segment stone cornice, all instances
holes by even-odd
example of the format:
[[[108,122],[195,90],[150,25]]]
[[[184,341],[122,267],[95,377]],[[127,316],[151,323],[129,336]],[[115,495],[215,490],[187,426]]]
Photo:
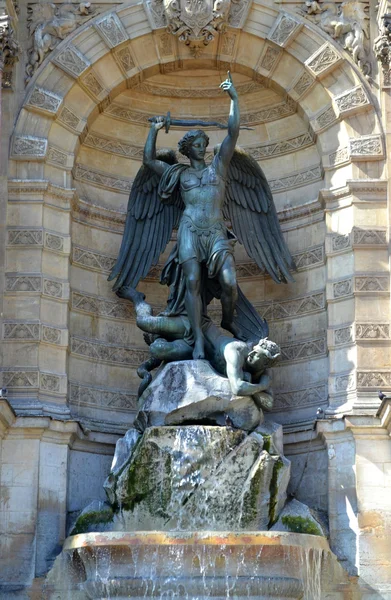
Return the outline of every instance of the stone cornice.
[[[364,203],[372,205],[377,204],[386,204],[387,200],[387,189],[388,183],[386,179],[359,179],[357,180],[347,180],[346,185],[338,188],[324,189],[320,190],[319,195],[319,200],[324,207],[326,211],[331,211],[357,204],[362,204]]]

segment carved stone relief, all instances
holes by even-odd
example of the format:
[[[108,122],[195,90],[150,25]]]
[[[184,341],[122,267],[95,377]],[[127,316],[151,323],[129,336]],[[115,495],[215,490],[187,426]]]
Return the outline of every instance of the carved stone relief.
[[[20,157],[27,158],[25,157],[39,158],[41,159],[45,157],[47,148],[47,139],[30,136],[15,136],[13,146],[13,151],[12,153],[15,158]]]
[[[57,281],[45,278],[43,278],[43,294],[56,298],[62,298],[63,294],[63,284]]]
[[[70,350],[72,354],[81,356],[90,359],[110,363],[126,365],[138,366],[149,358],[149,354],[148,350],[138,349],[112,345],[97,341],[84,339],[73,336],[71,336]]]
[[[343,298],[352,294],[353,290],[352,284],[352,280],[350,279],[346,279],[333,283],[333,297],[336,299]]]
[[[371,66],[369,52],[370,51],[369,44],[370,35],[369,28],[369,3],[353,0],[346,0],[340,4],[328,2],[321,3],[316,0],[308,0],[300,11],[303,16],[315,24],[328,34],[341,45],[343,49],[347,51],[365,76],[369,77],[371,73]]]
[[[383,75],[383,81],[386,86],[390,85],[391,48],[391,14],[386,13],[381,16],[381,24],[379,28],[379,36],[374,41],[374,52],[377,59],[381,64]]]
[[[293,15],[289,15],[281,12],[278,16],[271,29],[267,37],[271,41],[278,45],[278,46],[285,47],[291,42],[298,32],[302,26],[302,23],[294,18]]]
[[[334,342],[336,346],[348,344],[352,343],[354,341],[353,336],[353,329],[351,325],[349,326],[337,329],[334,330]]]
[[[134,319],[134,312],[129,303],[124,302],[107,300],[107,299],[75,291],[72,291],[71,298],[71,309],[92,314],[108,318],[127,320]]]
[[[43,3],[33,3],[27,5],[28,15],[28,25],[30,36],[32,40],[32,46],[29,52],[29,58],[26,70],[26,84],[30,80],[47,55],[63,40],[79,26],[98,14],[102,8],[99,4],[91,7],[91,3],[87,2],[76,4],[56,4],[45,2]],[[64,65],[66,63],[74,75],[75,68],[77,71],[77,59],[68,53],[63,56]]]
[[[70,393],[70,403],[77,406],[87,406],[122,409],[136,411],[138,407],[137,402],[137,395],[124,390],[113,390],[111,389],[88,386],[74,382],[71,382],[69,387]]]
[[[276,193],[283,190],[290,189],[322,180],[323,176],[321,165],[317,165],[311,168],[303,170],[274,180],[269,180],[269,185],[272,191],[272,192]]]
[[[104,17],[98,20],[94,25],[103,39],[107,43],[108,47],[113,48],[127,40],[128,38],[126,31],[120,19],[117,14],[113,13]]]
[[[356,338],[364,340],[389,340],[391,336],[390,335],[390,323],[356,323]]]
[[[268,72],[269,72],[274,68],[282,54],[282,50],[271,45],[268,45],[260,60],[259,67],[263,69]]]
[[[8,89],[12,87],[12,77],[14,64],[18,60],[19,52],[19,46],[16,40],[14,31],[10,23],[10,19],[8,15],[0,15],[0,70],[3,71],[2,86],[4,89]]]
[[[65,48],[63,48],[61,52],[53,58],[53,62],[55,63],[67,73],[73,77],[77,78],[88,68],[91,66],[87,58],[77,49],[70,44]]]
[[[42,341],[52,344],[59,345],[61,344],[61,329],[56,328],[54,327],[43,325],[42,328]]]
[[[67,107],[63,107],[58,117],[58,119],[60,122],[73,130],[78,130],[80,125],[81,119],[76,115],[68,108]]]
[[[313,387],[308,387],[303,389],[288,391],[289,392],[276,390],[274,393],[274,404],[273,411],[289,408],[299,408],[311,406],[318,406],[327,402],[327,385],[324,383]]]
[[[305,61],[305,64],[310,71],[314,77],[319,77],[324,75],[330,72],[330,70],[334,69],[341,60],[341,56],[337,52],[330,44],[326,43],[310,57]]]
[[[64,238],[55,234],[49,233],[50,232],[45,232],[45,244],[44,242],[45,247],[51,250],[58,251],[63,251],[64,249]]]
[[[313,77],[308,73],[307,72],[303,72],[303,73],[292,88],[298,98],[301,97],[311,88],[315,81]]]
[[[41,292],[42,280],[40,276],[26,275],[14,275],[6,274],[5,285],[6,292]]]
[[[39,375],[38,371],[3,371],[3,383],[5,387],[10,388],[38,388],[39,384]]]
[[[281,346],[281,363],[288,362],[286,361],[293,362],[317,358],[326,356],[327,348],[326,337],[321,338],[292,343],[284,345],[283,343]]]
[[[335,392],[342,392],[351,391],[355,386],[355,377],[354,373],[350,373],[344,375],[336,376],[334,382],[334,388]]]
[[[380,134],[374,134],[376,135],[361,136],[357,138],[350,139],[350,154],[353,159],[358,160],[361,158],[364,160],[368,160],[369,157],[379,158],[384,156],[382,138]]]
[[[24,245],[30,246],[43,245],[43,232],[40,228],[39,230],[33,229],[9,229],[8,232],[8,245],[15,246]]]
[[[28,100],[27,105],[46,113],[55,114],[58,110],[62,102],[62,98],[50,91],[37,87],[35,87],[30,95]]]
[[[134,61],[130,47],[128,45],[115,51],[114,52],[114,56],[121,69],[125,72],[126,75],[136,66]]]
[[[373,388],[380,389],[391,386],[391,371],[375,371],[371,372],[367,371],[357,371],[357,386],[361,388]]]
[[[315,122],[316,130],[319,131],[331,126],[337,121],[337,117],[332,106],[330,106],[320,112],[316,117]]]
[[[352,243],[355,245],[370,246],[387,245],[387,232],[384,230],[377,230],[373,229],[369,230],[354,227],[352,231],[353,235]]]
[[[53,392],[60,392],[60,384],[61,378],[57,375],[46,373],[40,372],[40,388],[46,391]]]
[[[87,269],[97,270],[101,272],[110,272],[116,262],[116,258],[98,253],[75,245],[74,244],[72,254],[72,263],[89,268]]]
[[[4,323],[3,330],[3,336],[5,340],[28,341],[32,341],[34,340],[39,341],[40,335],[40,328],[39,324],[33,323]]]
[[[339,112],[339,114],[345,116],[350,113],[355,112],[360,109],[366,108],[370,106],[370,102],[364,88],[360,85],[334,98],[335,104]]]
[[[355,276],[355,292],[388,292],[389,288],[389,276]]]

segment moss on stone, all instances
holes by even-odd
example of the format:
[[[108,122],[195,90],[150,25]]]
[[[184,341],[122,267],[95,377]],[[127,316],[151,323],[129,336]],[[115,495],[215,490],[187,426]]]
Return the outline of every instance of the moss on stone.
[[[113,519],[113,511],[109,508],[98,511],[83,512],[78,518],[73,529],[72,530],[70,535],[75,535],[88,532],[92,525],[103,524],[110,523]]]
[[[270,453],[271,443],[271,435],[262,433],[263,440],[264,442],[263,449],[268,452]]]
[[[320,527],[316,525],[314,521],[307,517],[295,516],[291,515],[287,515],[282,517],[282,522],[285,527],[291,532],[302,533],[321,536],[323,535]]]
[[[278,497],[278,485],[279,473],[284,465],[282,459],[278,458],[275,463],[272,476],[269,490],[270,490],[269,518],[269,523],[268,528],[272,527],[278,519],[278,515],[276,515],[276,508]]]

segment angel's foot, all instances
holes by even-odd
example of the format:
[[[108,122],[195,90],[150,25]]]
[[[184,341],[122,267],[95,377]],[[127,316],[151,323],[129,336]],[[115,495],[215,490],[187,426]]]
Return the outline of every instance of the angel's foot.
[[[248,337],[239,326],[232,322],[224,321],[221,322],[221,327],[226,330],[233,334],[233,336],[239,340],[243,341],[247,341]]]
[[[145,300],[145,296],[144,294],[129,286],[123,286],[116,291],[117,296],[121,298],[130,300],[130,301],[136,305],[144,301]]]
[[[205,358],[204,341],[202,338],[195,342],[193,353],[193,358],[194,360],[203,359]]]

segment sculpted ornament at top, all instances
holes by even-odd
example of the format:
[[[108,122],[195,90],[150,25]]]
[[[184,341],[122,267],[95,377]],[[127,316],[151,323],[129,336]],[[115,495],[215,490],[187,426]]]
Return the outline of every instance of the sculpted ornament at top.
[[[365,76],[369,78],[371,74],[371,65],[369,55],[369,41],[370,37],[369,30],[369,4],[355,0],[346,0],[340,4],[332,2],[318,2],[315,0],[307,0],[301,12],[308,19],[317,25],[338,42],[350,53],[353,59]]]
[[[283,238],[269,185],[258,163],[243,151],[235,148],[240,128],[239,105],[237,93],[230,77],[220,85],[231,98],[227,137],[216,147],[213,162],[207,166],[204,160],[209,139],[204,130],[189,131],[179,142],[179,151],[190,160],[190,165],[179,163],[173,151],[156,152],[156,141],[159,130],[167,126],[167,117],[154,117],[144,151],[143,165],[136,176],[130,195],[124,235],[118,259],[108,279],[118,278],[113,288],[120,297],[127,298],[135,304],[139,325],[148,335],[148,341],[151,345],[151,363],[145,367],[147,371],[162,360],[202,359],[206,357],[224,374],[229,370],[231,344],[212,323],[207,313],[207,306],[214,297],[220,299],[222,307],[222,327],[248,346],[235,346],[238,355],[233,360],[236,379],[244,381],[243,368],[257,344],[261,355],[268,346],[258,344],[268,336],[268,327],[237,286],[233,247],[238,238],[252,259],[277,282],[293,281],[290,271],[295,265]],[[170,239],[174,227],[178,227],[177,241],[162,271],[161,282],[171,287],[166,309],[158,318],[153,316],[150,307],[134,292],[137,285],[157,262]],[[242,393],[252,394],[244,384],[233,385]],[[272,360],[280,353],[275,347],[268,357]],[[226,228],[225,220],[231,221],[233,233]],[[256,369],[257,378],[263,374]]]
[[[191,48],[194,54],[198,54],[202,48],[211,42],[217,33],[223,32],[227,26],[231,5],[238,2],[240,0],[163,0],[164,12],[167,25],[167,30],[177,36],[181,42],[183,42]]]

